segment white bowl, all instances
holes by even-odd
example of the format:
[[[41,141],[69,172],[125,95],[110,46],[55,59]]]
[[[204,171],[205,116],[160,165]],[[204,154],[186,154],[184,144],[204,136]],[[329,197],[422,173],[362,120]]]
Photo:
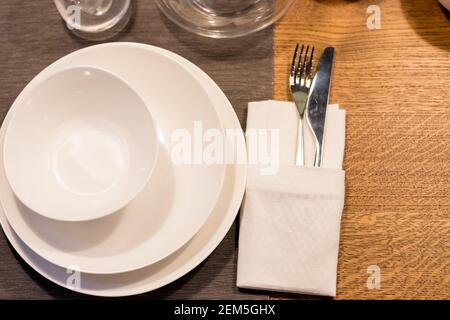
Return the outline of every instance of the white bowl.
[[[159,146],[156,128],[147,106],[135,90],[123,80],[110,72],[92,66],[76,66],[59,71],[36,83],[16,111],[6,131],[4,150],[4,159],[6,175],[13,191],[20,201],[35,212],[52,219],[66,221],[85,221],[99,218],[115,212],[127,205],[145,186],[148,182],[157,159]]]

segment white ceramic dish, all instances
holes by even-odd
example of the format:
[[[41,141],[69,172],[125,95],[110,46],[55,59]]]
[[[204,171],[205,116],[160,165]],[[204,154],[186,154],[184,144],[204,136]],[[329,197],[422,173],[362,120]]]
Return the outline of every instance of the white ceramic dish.
[[[75,66],[53,73],[39,81],[34,81],[28,88],[28,94],[16,102],[15,112],[6,130],[4,148],[4,160],[6,175],[14,193],[27,207],[47,218],[64,221],[86,221],[104,217],[121,209],[137,196],[148,182],[156,163],[159,143],[156,128],[149,110],[137,92],[124,81],[108,71],[88,66]]]
[[[450,0],[439,0],[442,5],[448,10],[450,10]]]
[[[68,281],[69,275],[65,269],[52,264],[35,253],[18,238],[7,221],[4,211],[0,209],[0,221],[7,237],[20,256],[33,268],[43,276],[59,285],[81,293],[100,296],[124,296],[138,294],[157,289],[183,276],[202,262],[217,246],[226,234],[231,226],[239,209],[245,189],[246,175],[246,165],[228,165],[222,192],[218,201],[212,213],[204,225],[194,237],[185,245],[173,254],[161,261],[145,268],[131,272],[109,275],[80,274],[80,287],[73,286],[73,282]],[[129,60],[121,66],[128,70],[122,74],[126,79],[133,79],[138,86],[144,86],[150,75],[139,72],[139,68],[144,68],[156,47],[132,43],[113,43],[94,46],[71,54],[53,64],[52,69],[88,62],[105,67],[104,59],[113,61],[118,58],[125,56],[134,56],[139,58]],[[223,93],[209,77],[195,66],[186,60],[173,54],[169,54],[192,72],[196,74],[210,96],[218,113],[221,118],[226,129],[240,130],[240,124],[231,105]],[[236,148],[239,156],[246,160],[245,143],[243,134],[239,134],[232,147]],[[0,131],[0,143],[4,130],[4,125]],[[0,190],[3,191],[5,185],[0,185]],[[4,123],[7,124],[9,116],[8,114]]]
[[[81,271],[88,273],[105,274],[125,272],[145,267],[166,257],[186,243],[204,224],[215,205],[222,188],[225,171],[225,164],[201,165],[185,164],[181,165],[172,163],[170,153],[175,143],[171,143],[171,135],[175,130],[183,128],[193,136],[194,122],[201,119],[204,128],[212,128],[223,131],[223,127],[208,95],[196,76],[192,74],[167,51],[153,47],[129,52],[127,46],[112,46],[105,54],[97,54],[97,49],[85,49],[62,58],[40,73],[30,84],[49,74],[67,66],[89,64],[111,71],[127,81],[136,89],[149,107],[157,125],[160,142],[160,154],[151,179],[142,192],[122,210],[104,218],[86,222],[72,223],[51,220],[34,213],[15,199],[14,194],[7,185],[3,185],[0,199],[4,207],[8,221],[21,239],[38,254],[47,260],[62,267],[75,266]],[[28,85],[18,98],[18,102],[27,94]],[[173,91],[173,82],[184,84]],[[8,114],[15,112],[16,102]]]

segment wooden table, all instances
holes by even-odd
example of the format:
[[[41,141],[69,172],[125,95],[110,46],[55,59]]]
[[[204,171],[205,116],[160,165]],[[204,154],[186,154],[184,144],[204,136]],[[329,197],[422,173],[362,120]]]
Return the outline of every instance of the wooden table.
[[[434,0],[345,1],[341,0],[298,0],[293,8],[275,28],[275,69],[274,94],[276,99],[288,99],[287,85],[288,69],[295,42],[315,44],[321,48],[332,44],[336,49],[335,67],[330,100],[347,110],[347,134],[345,162],[346,178],[346,203],[342,222],[337,292],[337,299],[450,299],[450,15]],[[366,23],[369,16],[366,12],[368,5],[377,4],[381,10],[381,29],[369,30]],[[371,265],[377,265],[381,272],[381,288],[369,290],[366,283],[369,276],[366,269]]]
[[[183,55],[208,72],[227,94],[234,106],[242,125],[246,124],[246,102],[271,98],[287,99],[287,70],[295,42],[307,42],[322,48],[328,45],[334,45],[337,51],[331,101],[340,103],[348,112],[346,157],[347,185],[346,207],[343,216],[338,276],[338,299],[395,298],[450,298],[450,69],[450,20],[448,14],[433,0],[346,1],[342,0],[298,0],[285,18],[275,27],[242,39],[217,41],[194,36],[175,26],[160,14],[153,1],[134,1],[135,11],[132,23],[112,41],[134,41],[158,45]],[[52,3],[46,0],[28,1],[11,0],[0,2],[0,121],[4,117],[15,97],[36,73],[58,58],[75,50],[92,44],[72,36],[64,27]],[[211,256],[192,272],[170,285],[136,298],[228,298],[232,299],[305,298],[298,295],[270,295],[266,292],[242,291],[235,288],[237,240],[237,228],[233,226],[226,238]],[[0,298],[76,298],[80,296],[49,282],[28,267],[14,252],[0,232]],[[381,29],[369,31],[366,26],[366,9],[372,3],[381,7]],[[378,265],[381,271],[381,289],[369,290],[366,285],[368,265]],[[246,81],[250,77],[259,81]]]

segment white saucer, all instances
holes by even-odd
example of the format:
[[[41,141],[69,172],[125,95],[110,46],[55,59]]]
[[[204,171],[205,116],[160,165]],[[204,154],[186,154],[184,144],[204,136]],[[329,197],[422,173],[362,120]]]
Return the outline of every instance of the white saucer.
[[[81,287],[73,287],[67,270],[50,263],[35,253],[20,240],[10,226],[3,211],[0,209],[0,222],[7,237],[20,256],[33,268],[42,275],[57,284],[75,291],[87,294],[101,296],[123,296],[137,294],[157,289],[183,276],[202,262],[217,246],[226,234],[231,226],[239,209],[245,189],[246,171],[246,165],[227,165],[223,189],[214,209],[207,221],[197,234],[184,246],[170,256],[159,262],[139,270],[125,273],[107,275],[81,274],[80,281]],[[130,65],[144,65],[151,55],[151,47],[146,45],[130,43],[115,43],[89,47],[65,58],[59,67],[90,61],[99,56],[107,60],[114,60],[124,54],[136,57],[127,61],[121,67],[125,70],[133,69]],[[208,76],[194,65],[183,58],[170,54],[198,75],[207,90],[226,129],[240,130],[240,124],[232,107],[224,94]],[[240,133],[233,147],[237,150],[239,157],[245,159],[246,155],[244,136]],[[144,87],[146,75],[138,75],[132,73],[128,75]],[[0,132],[0,137],[4,136],[4,127]],[[5,122],[9,121],[7,115]]]
[[[34,82],[59,69],[76,65],[89,65],[110,71],[123,79],[136,90],[149,108],[157,126],[160,143],[159,157],[151,179],[142,192],[122,210],[104,218],[86,222],[73,223],[50,220],[33,212],[16,199],[4,176],[3,163],[0,172],[0,199],[8,221],[19,237],[34,251],[47,260],[61,267],[75,266],[82,272],[101,274],[126,272],[142,268],[167,257],[182,246],[194,236],[205,222],[215,205],[222,189],[226,166],[222,164],[173,164],[169,151],[177,144],[171,141],[171,135],[182,127],[194,136],[194,121],[201,120],[204,129],[212,128],[223,132],[223,125],[208,94],[195,75],[176,59],[176,55],[160,48],[146,45],[145,50],[130,50],[134,45],[107,44],[77,51],[58,60],[36,76],[18,97],[7,115],[8,119]],[[155,94],[155,90],[168,90],[169,84],[177,80],[184,84],[170,95]],[[196,101],[179,105],[183,99]]]

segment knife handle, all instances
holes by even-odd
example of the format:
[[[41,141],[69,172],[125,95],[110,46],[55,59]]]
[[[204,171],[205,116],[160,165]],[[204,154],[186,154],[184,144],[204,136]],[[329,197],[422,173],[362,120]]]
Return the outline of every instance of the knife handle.
[[[322,144],[318,142],[316,142],[316,150],[315,154],[314,167],[320,167],[322,166],[323,148]]]

